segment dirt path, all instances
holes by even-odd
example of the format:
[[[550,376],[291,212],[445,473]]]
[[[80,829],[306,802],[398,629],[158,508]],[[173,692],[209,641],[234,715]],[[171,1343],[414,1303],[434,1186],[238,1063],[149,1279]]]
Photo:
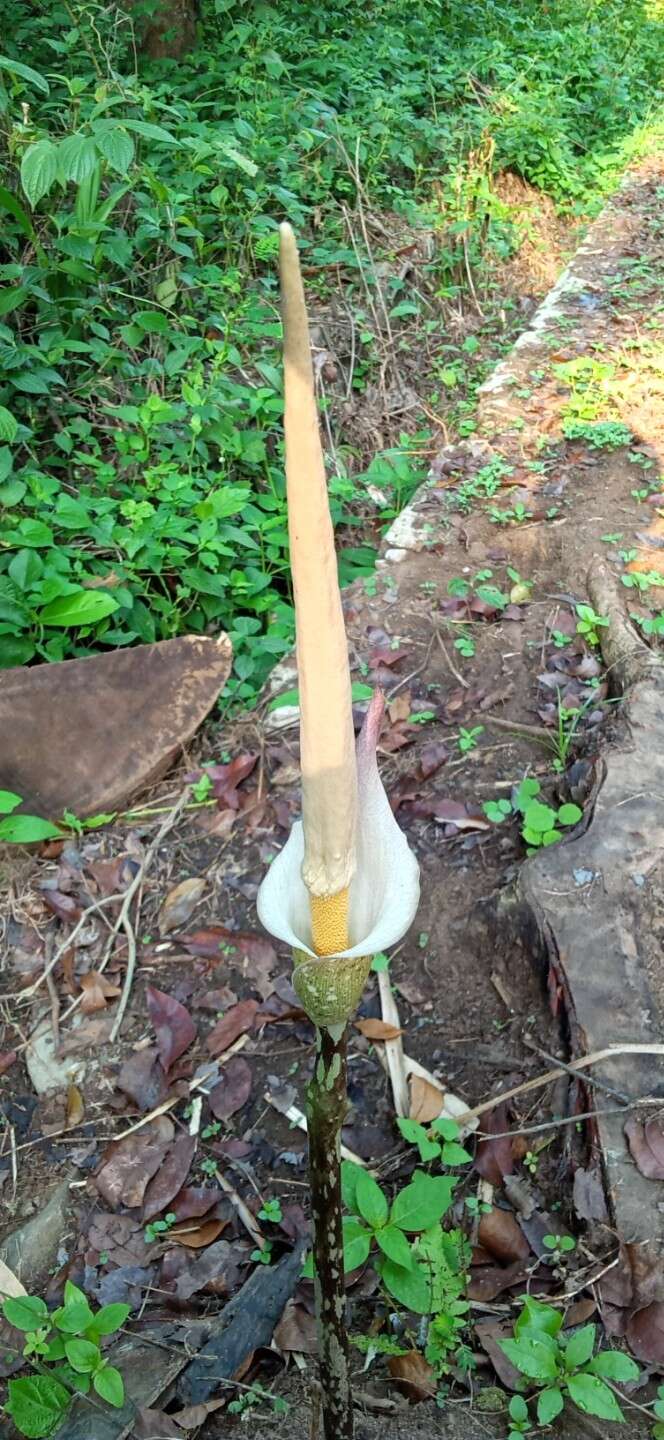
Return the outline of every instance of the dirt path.
[[[550,970],[538,973],[524,937],[505,923],[505,897],[512,893],[526,854],[518,813],[505,814],[523,777],[538,781],[546,804],[593,808],[604,750],[617,730],[616,709],[593,635],[602,622],[584,614],[588,561],[600,552],[624,575],[629,608],[647,619],[661,589],[657,555],[664,541],[657,496],[664,457],[661,279],[664,248],[664,169],[652,163],[629,178],[524,336],[481,393],[478,434],[439,453],[428,481],[388,535],[376,576],[346,592],[346,611],[356,683],[383,685],[389,701],[380,763],[389,793],[422,865],[423,899],[415,929],[392,959],[391,972],[407,1053],[471,1106],[541,1074],[568,1044],[564,997]],[[105,1142],[175,1095],[175,1131],[163,1116],[140,1135],[167,1148],[192,1128],[191,1085],[203,1060],[220,1053],[209,1035],[244,1003],[235,1078],[240,1102],[218,1122],[204,1104],[194,1167],[182,1169],[181,1186],[205,1190],[219,1168],[256,1214],[265,1198],[278,1196],[292,1236],[304,1225],[305,1141],[282,1111],[301,1100],[312,1062],[311,1031],[297,1009],[288,980],[290,958],[256,936],[254,893],[271,855],[283,842],[298,802],[296,714],[271,702],[295,683],[287,665],[276,671],[262,709],[219,737],[207,730],[194,761],[215,758],[217,806],[184,811],[152,857],[149,844],[182,790],[178,777],[134,823],[87,836],[14,873],[13,910],[5,950],[1,1179],[7,1233],[41,1211],[53,1182],[75,1176],[69,1209],[39,1231],[31,1283],[54,1299],[68,1274],[100,1300],[125,1294],[159,1316],[164,1290],[210,1298],[232,1288],[230,1251],[225,1272],[187,1288],[197,1250],[145,1240],[144,1183],[139,1200],[97,1180],[110,1157]],[[559,1282],[582,1293],[590,1272],[615,1257],[615,1241],[606,1218],[584,1219],[574,1174],[600,1175],[594,1134],[574,1123],[529,1132],[592,1108],[592,1094],[566,1075],[495,1113],[495,1126],[515,1134],[495,1183],[510,1174],[533,1195],[536,1212],[575,1233],[582,1246]],[[357,1031],[350,1047],[351,1109],[345,1140],[389,1184],[403,1165],[388,1082],[371,1039]],[[394,1440],[434,1433],[459,1439],[505,1432],[480,1411],[441,1411],[428,1406],[393,1420]],[[153,1043],[160,1002],[145,999],[148,984],[175,1000],[193,1020],[194,1033],[165,1076]],[[43,1014],[47,1067],[53,1017],[60,1028],[62,1067],[54,1089],[38,1097],[24,1066],[24,1039]],[[10,998],[41,972],[92,898],[108,908],[84,918],[47,1001],[41,987],[31,1008]],[[233,1265],[246,1265],[253,1245],[234,1200],[215,1191],[213,1206],[201,1212],[231,1244]],[[115,941],[109,931],[124,891],[143,865],[140,920]],[[117,995],[134,939],[138,962],[131,1004],[118,1043],[109,1044]],[[247,1433],[302,1434],[301,1389],[286,1387],[295,1404],[289,1420]],[[475,1302],[484,1315],[501,1315],[507,1301],[478,1277]],[[364,1021],[381,1017],[375,975],[360,1009]],[[93,973],[73,1024],[64,1018],[84,972]],[[154,1216],[174,1203],[180,1220],[196,1212],[172,1191]],[[230,1434],[231,1421],[209,1420],[207,1438]],[[369,1293],[354,1300],[358,1326],[368,1320]],[[366,1440],[386,1428],[387,1414],[365,1422]],[[284,1231],[261,1220],[262,1232],[275,1244]],[[171,1039],[183,1018],[160,1015]],[[473,1194],[478,1176],[470,1175],[458,1193]],[[599,1434],[594,1421],[568,1433]]]

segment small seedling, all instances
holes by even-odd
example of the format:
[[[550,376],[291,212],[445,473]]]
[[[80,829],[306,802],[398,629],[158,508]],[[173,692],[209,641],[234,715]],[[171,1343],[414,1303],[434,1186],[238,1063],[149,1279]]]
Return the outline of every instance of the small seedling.
[[[201,1138],[205,1140],[215,1138],[221,1131],[222,1127],[221,1122],[215,1120],[209,1123],[201,1132]]]
[[[266,1200],[258,1213],[259,1218],[271,1223],[276,1224],[280,1223],[283,1217],[280,1200],[277,1198]]]
[[[485,814],[493,823],[500,823],[512,812],[519,812],[522,817],[521,834],[528,848],[528,854],[532,854],[538,848],[556,843],[563,837],[557,826],[569,827],[579,822],[583,813],[579,806],[569,803],[563,804],[556,810],[538,800],[541,788],[538,780],[528,777],[522,781],[513,793],[511,803],[505,800],[485,802],[482,807]]]
[[[289,1408],[288,1401],[265,1390],[255,1382],[251,1386],[246,1388],[237,1398],[229,1402],[227,1408],[229,1412],[237,1416],[244,1423],[256,1419],[255,1411],[258,1406],[267,1405],[270,1414],[274,1417],[287,1415]]]
[[[595,1354],[596,1326],[592,1324],[577,1329],[568,1336],[562,1335],[563,1317],[559,1311],[528,1296],[514,1327],[514,1338],[498,1342],[508,1359],[527,1380],[530,1388],[536,1387],[536,1416],[538,1426],[549,1426],[570,1402],[583,1414],[620,1422],[625,1418],[616,1398],[614,1384],[635,1381],[640,1373],[638,1365],[630,1357],[619,1351],[605,1350]],[[523,1406],[510,1407],[513,1436],[527,1433],[529,1426],[527,1403],[524,1399]]]
[[[471,636],[464,632],[457,637],[454,641],[454,646],[464,658],[473,658],[475,654],[475,644]]]
[[[576,633],[584,637],[589,645],[594,648],[599,645],[599,629],[609,627],[609,617],[598,615],[590,605],[577,602],[576,609],[577,616]]]
[[[549,1234],[542,1237],[542,1243],[549,1253],[550,1262],[552,1265],[559,1264],[563,1257],[572,1253],[576,1248],[576,1242],[571,1236],[563,1235],[555,1235]]]
[[[159,1237],[168,1232],[177,1221],[177,1217],[175,1213],[169,1211],[163,1218],[152,1221],[147,1224],[144,1231],[144,1236],[146,1243],[150,1244],[155,1242]]]
[[[470,752],[477,748],[478,742],[478,737],[484,730],[484,726],[481,725],[467,729],[461,726],[459,736],[457,742],[459,750],[462,754]]]

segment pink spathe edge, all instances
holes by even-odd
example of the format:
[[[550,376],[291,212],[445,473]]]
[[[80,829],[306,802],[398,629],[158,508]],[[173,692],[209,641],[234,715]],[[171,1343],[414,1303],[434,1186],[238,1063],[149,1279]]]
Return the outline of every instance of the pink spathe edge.
[[[384,698],[375,690],[356,747],[358,794],[357,855],[356,871],[350,885],[349,928],[352,946],[339,953],[339,958],[372,955],[397,943],[412,923],[419,901],[419,866],[393,814],[378,772],[376,749],[384,708]],[[316,958],[311,945],[310,897],[301,876],[304,848],[303,825],[299,820],[293,826],[287,843],[271,864],[257,894],[257,911],[264,928],[277,939]]]

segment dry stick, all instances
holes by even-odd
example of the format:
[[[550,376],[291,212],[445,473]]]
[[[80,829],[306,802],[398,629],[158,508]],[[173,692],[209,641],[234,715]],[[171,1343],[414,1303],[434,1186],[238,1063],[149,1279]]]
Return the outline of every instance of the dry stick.
[[[563,1117],[559,1117],[547,1122],[525,1127],[518,1126],[508,1131],[495,1133],[478,1131],[477,1138],[481,1139],[486,1138],[491,1140],[526,1135],[532,1135],[567,1126],[586,1120],[627,1113],[648,1106],[656,1106],[664,1109],[664,1097],[643,1097],[618,1107],[588,1111]]]
[[[504,1101],[543,1087],[571,1071],[576,1072],[604,1060],[631,1054],[664,1056],[664,1044],[644,1044],[630,1043],[603,1049],[581,1057],[564,1068],[557,1066],[543,1075],[496,1095],[492,1098],[458,1116],[458,1123],[463,1124],[474,1118],[491,1111]]]
[[[529,1037],[523,1036],[523,1043],[541,1058],[551,1064],[559,1066],[567,1073],[576,1078],[576,1073],[570,1064],[566,1063],[551,1055],[539,1047]],[[585,1079],[585,1083],[603,1091],[626,1106],[631,1103],[629,1097],[600,1079],[588,1075]]]
[[[462,687],[466,689],[470,689],[470,684],[455,667],[447,650],[439,630],[435,628],[434,633],[445,660],[453,676]]]
[[[119,892],[93,902],[86,908],[68,935],[49,960],[39,977],[35,980],[31,986],[19,991],[0,995],[0,1002],[14,1000],[29,1000],[46,981],[63,955],[70,947],[75,937],[91,914],[101,910],[112,903],[122,901],[125,892]]]
[[[128,953],[126,973],[117,1012],[109,1038],[109,1043],[114,1043],[119,1033],[130,996],[136,964],[136,944],[134,931],[129,918],[129,913],[134,895],[141,887],[148,869],[161,842],[176,822],[189,796],[189,787],[187,786],[161,825],[124,897],[120,912],[111,932],[103,961],[99,968],[101,974],[110,956],[118,930],[123,927],[127,939]]]
[[[543,727],[536,726],[486,714],[483,721],[487,726],[511,732],[524,738],[538,742],[550,749],[554,748],[554,741],[552,732],[548,731]]]
[[[266,1248],[267,1242],[261,1231],[255,1218],[231,1183],[218,1170],[215,1177],[217,1183],[233,1205],[240,1219],[258,1248],[262,1251]]]

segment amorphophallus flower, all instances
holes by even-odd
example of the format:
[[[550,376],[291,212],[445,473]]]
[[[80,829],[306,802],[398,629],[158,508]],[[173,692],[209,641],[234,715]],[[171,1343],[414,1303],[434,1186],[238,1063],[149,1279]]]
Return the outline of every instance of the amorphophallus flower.
[[[383,709],[381,694],[375,693],[356,747],[354,743],[350,671],[316,402],[306,310],[295,239],[290,225],[281,226],[281,280],[284,339],[286,469],[290,550],[296,617],[303,816],[293,827],[287,844],[272,863],[258,892],[258,914],[267,931],[292,947],[295,963],[294,986],[305,1009],[318,1027],[343,1026],[353,1014],[365,984],[373,955],[397,942],[412,923],[419,899],[419,867],[392,813],[378,773],[376,747]]]
[[[323,1427],[325,1440],[353,1440],[353,1410],[349,1379],[340,1170],[340,1134],[346,1107],[346,1028],[364,988],[373,954],[399,941],[414,917],[419,897],[419,868],[393,816],[377,771],[376,748],[383,707],[382,695],[376,692],[355,748],[349,664],[316,403],[305,302],[295,239],[290,226],[282,225],[280,250],[284,348],[286,469],[291,567],[295,602],[301,738],[302,820],[294,825],[286,845],[272,863],[257,895],[258,914],[266,930],[292,947],[295,965],[293,983],[304,1008],[317,1027],[317,1058],[307,1096],[311,1206]]]

